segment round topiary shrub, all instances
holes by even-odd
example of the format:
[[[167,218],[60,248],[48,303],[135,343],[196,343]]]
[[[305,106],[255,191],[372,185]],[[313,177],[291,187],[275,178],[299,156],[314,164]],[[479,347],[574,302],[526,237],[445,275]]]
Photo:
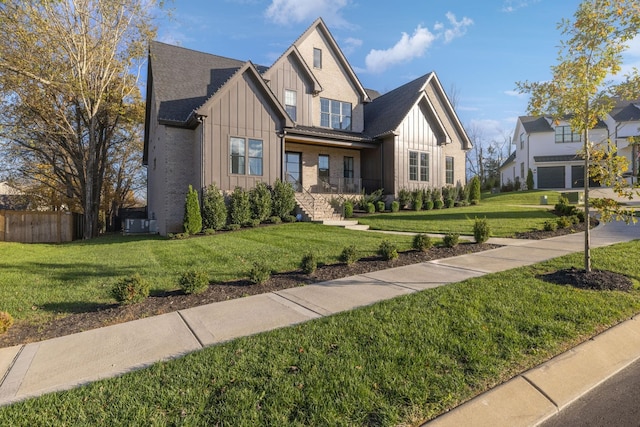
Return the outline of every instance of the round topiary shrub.
[[[552,220],[546,220],[544,224],[544,231],[556,231],[557,229],[557,222]]]
[[[372,214],[375,213],[375,205],[373,203],[369,202],[366,205],[366,210],[368,214]]]
[[[486,219],[487,218],[481,219],[475,218],[473,230],[474,238],[477,243],[485,243],[489,239],[490,235],[490,228]]]
[[[377,211],[379,212],[383,212],[386,210],[386,206],[384,201],[379,201],[376,203]]]
[[[448,198],[446,201],[446,205],[445,203],[446,208],[451,208],[455,207],[455,199],[451,198]]]
[[[431,239],[428,235],[424,234],[416,234],[418,235],[414,236],[413,243],[413,248],[417,250],[425,252],[433,246],[432,240]]]
[[[349,245],[351,246],[346,246],[341,253],[339,257],[339,261],[342,262],[346,263],[347,265],[351,265],[357,261],[358,259],[356,251],[356,246],[354,245]]]
[[[302,259],[300,265],[300,269],[306,274],[312,274],[316,271],[317,267],[317,260],[315,254],[312,252],[308,252],[310,253],[305,254]]]
[[[459,234],[455,233],[448,233],[448,234],[444,236],[443,241],[444,246],[450,248],[456,247],[459,243]]]
[[[266,263],[262,262],[255,262],[252,267],[249,273],[249,281],[254,284],[258,285],[263,284],[268,281],[271,276],[271,270]]]
[[[269,223],[274,224],[280,224],[282,221],[280,217],[276,216],[271,216],[268,220]]]
[[[394,213],[399,211],[400,207],[400,205],[398,201],[393,201],[391,204],[391,211],[394,212]]]
[[[344,216],[345,218],[349,218],[353,217],[353,209],[354,211],[353,203],[350,201],[345,201],[344,204]]]
[[[396,245],[392,243],[388,240],[384,239],[381,243],[378,250],[378,254],[385,260],[389,261],[398,258],[398,253]]]
[[[424,206],[423,206],[425,210],[432,210],[434,207],[434,202],[430,199],[429,199],[425,201]]]
[[[6,333],[9,328],[13,325],[14,321],[13,317],[9,313],[4,311],[0,311],[0,335]]]
[[[150,284],[147,280],[143,278],[137,273],[127,278],[119,280],[111,290],[112,295],[120,304],[125,305],[138,303],[144,301],[149,296],[150,288]]]
[[[440,199],[438,199],[434,201],[434,208],[437,209],[442,209],[444,205],[444,202]]]
[[[179,285],[182,291],[186,294],[198,294],[204,292],[208,288],[209,282],[209,276],[207,272],[202,270],[188,270],[182,274],[179,280]]]

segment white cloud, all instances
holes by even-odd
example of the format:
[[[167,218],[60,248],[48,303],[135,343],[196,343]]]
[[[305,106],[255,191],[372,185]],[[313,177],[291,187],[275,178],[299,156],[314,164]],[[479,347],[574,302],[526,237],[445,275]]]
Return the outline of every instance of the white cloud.
[[[504,12],[509,13],[515,12],[516,10],[527,7],[532,4],[538,3],[541,0],[504,0],[503,5],[501,10]]]
[[[468,27],[473,24],[473,20],[464,16],[459,22],[453,13],[447,12],[446,16],[450,27],[440,22],[435,23],[433,33],[420,25],[415,29],[413,35],[409,36],[407,33],[403,32],[401,38],[393,47],[384,50],[372,49],[367,56],[365,60],[367,71],[374,73],[379,73],[396,64],[406,62],[423,55],[437,39],[442,38],[445,44],[450,42],[456,38],[461,37],[466,33]]]
[[[321,16],[330,26],[341,28],[352,26],[341,16],[341,10],[350,4],[352,0],[272,0],[265,12],[266,18],[275,23],[281,25],[286,25],[298,23],[309,23]]]
[[[382,72],[394,64],[408,61],[414,58],[422,56],[437,37],[427,29],[420,26],[418,26],[411,37],[403,32],[400,40],[391,48],[384,50],[371,49],[365,60],[366,66],[368,71],[376,73]]]
[[[446,16],[448,20],[452,27],[444,30],[444,35],[445,43],[449,43],[454,39],[463,36],[467,32],[467,27],[473,24],[473,20],[464,16],[461,21],[457,21],[455,16],[452,12],[447,12]],[[444,28],[444,25],[437,23],[436,28],[440,26],[441,29]]]
[[[342,46],[342,50],[347,54],[351,53],[358,49],[358,48],[362,46],[363,42],[361,39],[351,38],[353,37],[348,37],[343,41]]]

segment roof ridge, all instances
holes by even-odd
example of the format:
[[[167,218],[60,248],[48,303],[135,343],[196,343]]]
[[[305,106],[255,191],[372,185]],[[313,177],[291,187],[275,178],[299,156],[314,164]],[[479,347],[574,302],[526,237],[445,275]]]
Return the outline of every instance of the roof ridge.
[[[203,52],[203,51],[172,44],[156,40],[152,40],[150,43],[150,47],[153,44],[157,44],[176,49],[180,49],[192,52],[192,53],[201,55],[205,55],[228,60],[242,62],[246,62],[246,60],[243,60],[215,54],[207,52]]]

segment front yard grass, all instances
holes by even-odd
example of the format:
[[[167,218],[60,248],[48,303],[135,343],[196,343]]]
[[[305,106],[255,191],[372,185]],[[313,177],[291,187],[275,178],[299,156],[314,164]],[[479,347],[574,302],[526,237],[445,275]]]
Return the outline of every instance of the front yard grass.
[[[579,253],[531,266],[519,268],[397,298],[291,327],[239,339],[203,350],[173,361],[156,364],[146,369],[65,392],[46,395],[0,409],[0,425],[414,425],[431,418],[594,335],[640,311],[640,293],[637,289],[640,264],[629,262],[629,254],[639,253],[640,241],[592,250],[594,267],[623,273],[636,280],[636,289],[629,293],[581,290],[540,281],[538,274],[580,264],[583,256]]]
[[[386,236],[375,233],[365,233],[309,223],[296,223],[249,229],[182,240],[169,240],[155,236],[107,236],[88,241],[79,241],[61,245],[0,243],[0,311],[7,311],[18,321],[43,322],[57,316],[94,309],[115,303],[109,291],[117,280],[138,273],[152,283],[151,293],[178,289],[179,276],[190,268],[203,269],[209,273],[213,283],[245,278],[255,261],[265,261],[274,272],[297,270],[303,254],[313,250],[319,263],[336,263],[344,247],[355,243],[359,257],[375,255],[381,241],[386,238],[396,244],[401,251],[411,248],[411,236]]]
[[[547,220],[557,218],[547,208],[539,206],[541,196],[546,195],[548,199],[548,205],[552,206],[558,201],[559,193],[552,191],[534,190],[529,191],[495,194],[485,193],[479,205],[422,211],[403,211],[393,214],[387,213],[363,216],[358,218],[360,223],[368,225],[373,229],[411,232],[432,233],[457,233],[465,235],[472,235],[475,218],[482,219],[486,218],[490,228],[492,237],[513,237],[516,233],[534,230],[541,230]]]

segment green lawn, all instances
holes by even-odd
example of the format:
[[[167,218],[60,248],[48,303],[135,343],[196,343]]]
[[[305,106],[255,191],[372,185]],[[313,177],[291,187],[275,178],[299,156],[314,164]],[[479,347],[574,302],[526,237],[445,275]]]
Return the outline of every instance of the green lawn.
[[[52,394],[0,408],[0,425],[239,425],[344,425],[416,425],[549,358],[640,311],[640,293],[637,289],[629,293],[588,291],[542,282],[538,274],[582,263],[582,254],[575,254],[536,265],[519,268],[405,296],[298,325],[232,341],[136,372],[64,392]],[[592,250],[594,267],[623,273],[636,279],[640,278],[640,264],[629,262],[629,254],[640,251],[640,241]]]
[[[0,311],[8,311],[18,321],[41,322],[51,318],[115,303],[109,293],[116,280],[137,272],[152,282],[152,292],[177,289],[179,275],[191,267],[203,268],[208,271],[213,282],[226,281],[245,277],[255,261],[266,261],[273,270],[279,272],[296,270],[303,254],[311,250],[317,255],[318,263],[336,263],[343,248],[354,243],[360,257],[374,255],[382,239],[388,239],[397,244],[401,251],[411,247],[411,238],[406,236],[391,236],[347,230],[310,223],[295,223],[250,229],[182,240],[169,240],[158,237],[107,236],[89,241],[80,241],[61,245],[0,243]]]
[[[512,237],[518,232],[542,229],[545,221],[557,218],[548,209],[539,206],[541,196],[547,195],[548,205],[553,206],[558,200],[559,192],[535,190],[529,191],[495,194],[484,193],[480,205],[445,209],[424,211],[402,211],[395,214],[386,213],[370,215],[358,218],[360,223],[370,225],[371,229],[432,233],[446,233],[453,232],[466,235],[472,235],[475,218],[481,219],[486,218],[490,228],[492,237]]]

